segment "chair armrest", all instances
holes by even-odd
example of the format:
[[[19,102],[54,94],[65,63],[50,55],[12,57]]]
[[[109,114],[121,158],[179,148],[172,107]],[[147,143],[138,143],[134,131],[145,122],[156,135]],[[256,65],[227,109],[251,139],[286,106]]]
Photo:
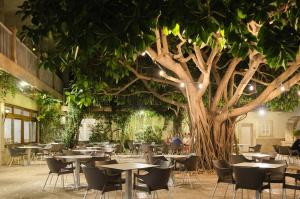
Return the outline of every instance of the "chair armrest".
[[[284,177],[290,177],[295,179],[300,180],[300,174],[298,173],[284,173]]]

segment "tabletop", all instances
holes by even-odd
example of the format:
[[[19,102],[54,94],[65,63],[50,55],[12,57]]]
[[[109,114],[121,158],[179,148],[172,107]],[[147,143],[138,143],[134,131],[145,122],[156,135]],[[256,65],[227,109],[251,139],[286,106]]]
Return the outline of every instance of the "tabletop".
[[[102,150],[92,149],[75,149],[71,151],[80,152],[97,152]]]
[[[241,162],[243,163],[233,164],[234,167],[256,167],[260,168],[273,169],[281,167],[286,166],[285,164],[276,164],[262,163],[246,162]]]
[[[270,157],[272,156],[268,154],[258,153],[243,153],[244,156],[255,157],[263,158],[266,157]]]
[[[65,156],[55,156],[56,158],[69,159],[88,159],[93,157],[89,155],[67,155]]]
[[[154,157],[164,156],[166,158],[186,158],[190,156],[188,155],[183,155],[169,154],[166,154],[162,155],[154,155]]]
[[[102,165],[99,167],[114,169],[126,171],[130,170],[141,169],[156,167],[158,166],[156,165],[149,164],[137,163],[121,163],[117,164],[112,164],[106,165]]]
[[[16,148],[25,149],[40,149],[43,147],[35,146],[21,146]]]

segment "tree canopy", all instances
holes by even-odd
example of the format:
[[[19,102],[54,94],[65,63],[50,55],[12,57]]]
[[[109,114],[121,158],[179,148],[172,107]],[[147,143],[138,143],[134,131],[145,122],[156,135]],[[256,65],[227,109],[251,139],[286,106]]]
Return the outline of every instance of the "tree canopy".
[[[300,27],[299,23],[300,3],[296,0],[257,0],[253,1],[215,0],[206,1],[202,0],[111,0],[101,1],[89,0],[84,2],[67,0],[26,0],[21,7],[20,12],[24,18],[31,17],[32,26],[23,28],[23,35],[29,37],[40,53],[43,66],[62,70],[70,68],[74,76],[74,82],[69,99],[74,99],[82,106],[88,106],[97,101],[102,102],[106,100],[124,104],[134,95],[139,96],[143,102],[156,98],[169,108],[184,109],[188,112],[195,150],[202,158],[201,165],[206,168],[211,166],[211,157],[228,158],[231,152],[234,135],[234,126],[240,116],[264,105],[277,110],[291,110],[299,104],[298,92],[300,59]]]

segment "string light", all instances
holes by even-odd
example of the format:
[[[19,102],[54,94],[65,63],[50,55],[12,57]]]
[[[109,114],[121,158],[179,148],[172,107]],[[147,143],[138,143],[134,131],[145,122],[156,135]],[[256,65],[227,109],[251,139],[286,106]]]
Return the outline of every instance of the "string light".
[[[254,86],[250,84],[248,88],[250,92],[251,91],[254,91]]]
[[[24,81],[21,81],[20,84],[21,87],[26,87],[30,85],[26,82]]]
[[[185,87],[185,83],[183,82],[181,82],[180,85],[181,88],[184,88]]]
[[[297,91],[298,96],[300,96],[300,90]]]
[[[280,88],[281,92],[284,92],[285,90],[285,88],[282,84]]]
[[[199,89],[202,89],[203,88],[203,84],[201,83],[199,83],[198,86]]]
[[[146,51],[145,51],[140,55],[145,56],[146,55]]]
[[[165,71],[164,70],[160,70],[159,73],[160,76],[164,76],[165,75]]]

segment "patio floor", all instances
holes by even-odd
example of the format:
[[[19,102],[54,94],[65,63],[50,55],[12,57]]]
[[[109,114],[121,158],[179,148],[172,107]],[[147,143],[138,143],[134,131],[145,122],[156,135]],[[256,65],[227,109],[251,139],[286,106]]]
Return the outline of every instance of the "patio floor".
[[[72,190],[62,189],[60,178],[57,184],[57,189],[52,193],[52,189],[55,179],[53,176],[52,185],[46,187],[46,191],[42,192],[42,188],[48,173],[47,165],[43,161],[42,163],[34,162],[34,164],[30,166],[14,166],[10,167],[4,166],[0,166],[0,199],[55,199],[68,198],[73,199],[82,198],[86,189],[81,189],[77,191]],[[171,192],[170,198],[179,199],[205,199],[210,198],[210,195],[214,187],[216,180],[216,176],[213,174],[200,174],[193,177],[194,185],[192,189],[189,184],[183,185],[179,185],[170,188]],[[273,191],[272,198],[280,198],[280,186],[275,184],[276,185],[272,185],[272,193]],[[225,194],[226,185],[220,185],[214,198],[223,198],[224,192]],[[168,198],[168,191],[158,191],[159,198]],[[232,198],[232,186],[228,190],[226,198]],[[177,183],[182,183],[182,177],[180,174],[176,174]],[[138,198],[147,198],[146,194],[138,193]],[[65,183],[66,184],[71,183],[73,179],[70,175]],[[253,198],[255,193],[249,190],[249,198]],[[81,180],[82,184],[85,184],[85,180],[83,174],[81,174]],[[95,192],[90,192],[88,199],[95,196]],[[292,191],[288,191],[288,198],[292,198]],[[268,198],[268,193],[264,192],[264,198]],[[111,193],[110,198],[114,198],[115,193]],[[120,191],[116,198],[121,198]],[[244,196],[247,197],[247,191],[244,191]],[[237,198],[241,198],[239,193]]]

